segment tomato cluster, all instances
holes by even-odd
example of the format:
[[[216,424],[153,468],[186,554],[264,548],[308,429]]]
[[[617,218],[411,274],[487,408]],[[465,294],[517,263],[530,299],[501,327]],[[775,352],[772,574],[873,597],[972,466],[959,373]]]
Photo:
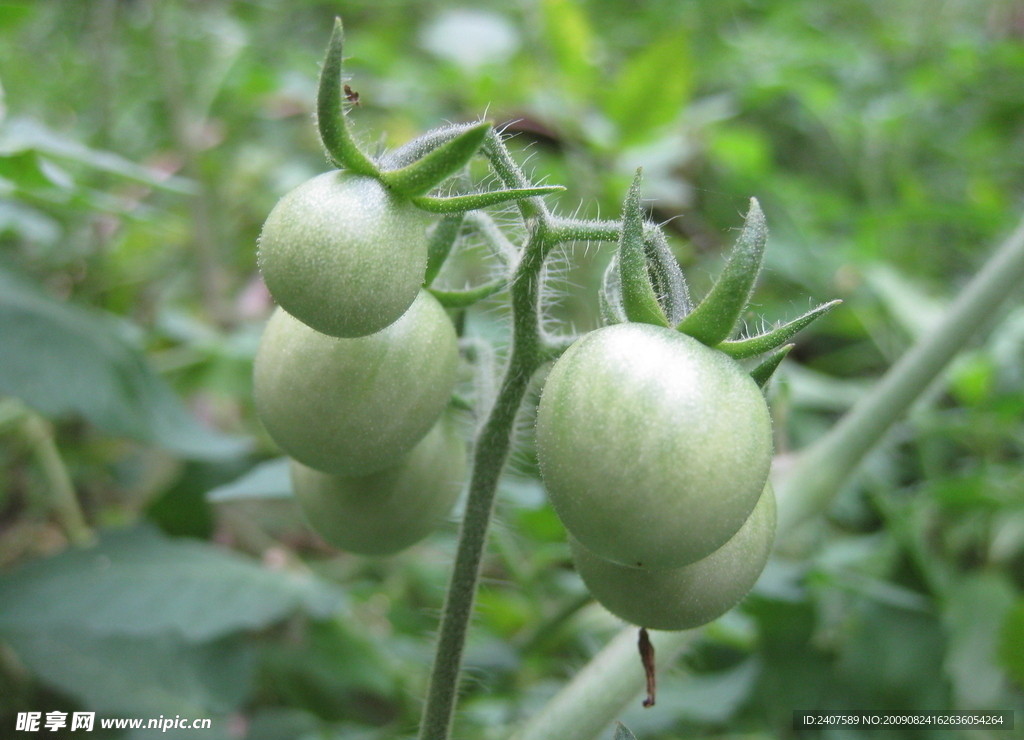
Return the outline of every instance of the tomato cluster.
[[[463,485],[465,446],[444,414],[455,384],[459,349],[454,328],[440,303],[422,288],[426,266],[427,216],[375,178],[335,170],[314,178],[284,196],[268,217],[259,242],[259,261],[267,287],[279,305],[262,336],[254,367],[254,394],[257,413],[271,437],[292,459],[292,489],[310,524],[330,543],[352,552],[377,556],[396,552],[423,538],[446,517]]]
[[[595,330],[572,345],[554,366],[545,383],[537,415],[537,448],[544,482],[551,501],[570,534],[575,565],[593,595],[613,613],[640,626],[677,630],[696,626],[720,616],[742,598],[764,566],[774,530],[774,497],[766,486],[772,451],[771,423],[764,397],[752,378],[731,358],[676,330],[648,324],[622,323]]]

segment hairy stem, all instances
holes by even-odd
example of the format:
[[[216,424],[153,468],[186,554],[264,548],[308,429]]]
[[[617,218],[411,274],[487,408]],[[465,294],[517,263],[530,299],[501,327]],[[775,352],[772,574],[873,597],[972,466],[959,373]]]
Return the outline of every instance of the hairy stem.
[[[442,617],[434,662],[419,736],[421,740],[448,740],[457,696],[463,650],[480,574],[480,568],[499,479],[509,453],[515,419],[532,377],[542,362],[538,312],[540,271],[549,247],[543,206],[520,200],[523,216],[531,221],[531,237],[513,277],[511,291],[513,322],[512,349],[498,395],[476,439],[468,501],[461,527],[457,552]],[[496,137],[490,147],[492,158],[504,166],[512,162],[500,141]],[[498,176],[525,180],[514,164]]]

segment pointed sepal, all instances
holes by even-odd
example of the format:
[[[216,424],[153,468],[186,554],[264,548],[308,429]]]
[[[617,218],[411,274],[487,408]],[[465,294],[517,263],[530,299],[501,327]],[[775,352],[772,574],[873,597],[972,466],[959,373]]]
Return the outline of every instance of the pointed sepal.
[[[621,302],[621,283],[618,265],[618,257],[616,253],[611,259],[603,275],[601,288],[598,294],[599,309],[602,325],[608,326],[628,321]]]
[[[840,304],[842,300],[835,300],[821,305],[787,323],[757,336],[741,339],[722,342],[714,347],[735,359],[749,358],[777,348],[786,342],[815,320]]]
[[[506,287],[507,281],[503,279],[497,279],[476,287],[459,290],[451,290],[431,288],[426,289],[446,308],[464,308],[493,295]]]
[[[491,191],[444,197],[421,196],[410,198],[412,203],[423,210],[432,213],[443,214],[468,211],[487,207],[511,201],[515,201],[547,195],[565,190],[564,186],[541,186],[537,187]]]
[[[750,372],[750,376],[760,388],[765,388],[767,384],[782,361],[795,346],[795,344],[787,344],[778,349],[770,355]]]
[[[408,141],[395,149],[384,152],[379,158],[380,167],[385,170],[397,170],[407,166],[422,158],[438,147],[479,125],[479,123],[469,123],[451,124],[435,128],[415,138]]]
[[[381,173],[382,181],[396,191],[407,196],[417,196],[426,193],[463,168],[480,149],[491,129],[490,122],[481,122],[466,129],[455,136],[440,143],[406,166]]]
[[[452,248],[459,234],[464,218],[464,212],[445,216],[436,223],[428,241],[427,264],[424,279],[424,285],[430,286],[440,271]]]
[[[359,174],[374,176],[378,175],[378,167],[358,146],[352,136],[342,102],[342,80],[343,30],[341,19],[336,17],[333,30],[319,80],[317,100],[317,125],[321,140],[329,157],[334,164]]]
[[[640,204],[641,170],[638,169],[625,201],[622,216],[622,232],[619,243],[618,262],[620,277],[622,306],[628,321],[644,323],[667,327],[669,322],[659,303],[647,266],[647,255],[644,242],[644,219]]]
[[[649,275],[659,303],[671,326],[675,326],[691,309],[687,285],[681,269],[667,242],[663,232],[657,228],[648,228],[645,240],[645,250]]]
[[[756,199],[752,198],[743,229],[717,282],[697,307],[676,326],[678,330],[695,338],[709,346],[714,346],[730,337],[749,303],[755,282],[761,267],[763,254],[768,232],[764,215]]]

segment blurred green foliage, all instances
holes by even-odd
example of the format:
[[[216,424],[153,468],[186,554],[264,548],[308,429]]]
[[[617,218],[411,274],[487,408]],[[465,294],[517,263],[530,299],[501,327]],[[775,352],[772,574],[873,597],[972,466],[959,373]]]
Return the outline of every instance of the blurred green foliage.
[[[263,219],[281,193],[326,167],[311,123],[317,67],[335,14],[345,16],[347,70],[361,103],[352,116],[368,142],[390,147],[440,123],[487,116],[517,135],[512,144],[537,179],[568,186],[559,207],[588,216],[615,215],[636,166],[645,167],[644,194],[698,292],[706,287],[751,195],[760,198],[772,230],[758,308],[768,322],[838,295],[847,303],[802,336],[772,388],[779,460],[818,437],[938,315],[1017,217],[1024,186],[1024,9],[1012,0],[782,2],[625,0],[491,2],[102,0],[86,3],[0,1],[0,670],[0,737],[12,732],[15,712],[82,709],[126,717],[188,712],[217,718],[212,736],[390,738],[413,734],[454,541],[455,523],[411,552],[377,562],[333,552],[313,537],[293,508],[275,451],[251,412],[249,373],[258,335],[272,305],[255,270],[255,240]],[[657,707],[621,718],[639,738],[789,736],[793,709],[1021,709],[1024,666],[1024,313],[1019,304],[991,323],[839,496],[828,517],[785,543],[745,606],[714,625],[662,681]],[[501,501],[467,659],[469,672],[455,736],[490,740],[532,713],[615,632],[618,623],[587,599],[569,564],[563,534],[536,481],[527,421]],[[578,245],[552,272],[551,322],[563,329],[597,326],[596,285],[611,250]],[[69,549],[76,517],[68,485],[99,543],[88,552]],[[471,315],[466,330],[491,340],[503,324],[496,309]],[[446,275],[451,282],[488,271],[471,249]]]

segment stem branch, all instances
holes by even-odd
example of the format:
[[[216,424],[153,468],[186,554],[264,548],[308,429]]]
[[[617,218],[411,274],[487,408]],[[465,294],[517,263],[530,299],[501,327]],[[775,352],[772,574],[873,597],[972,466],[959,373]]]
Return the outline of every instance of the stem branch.
[[[512,349],[498,395],[477,437],[467,505],[461,527],[456,557],[446,599],[419,737],[423,740],[448,740],[457,696],[463,650],[480,574],[480,568],[499,479],[509,453],[515,419],[532,377],[543,361],[540,349],[539,304],[539,273],[551,246],[547,232],[548,211],[538,199],[519,200],[519,207],[530,228],[531,236],[513,276],[510,289],[513,319]],[[528,186],[526,179],[508,154],[498,137],[492,134],[486,150],[499,177],[510,187]]]

